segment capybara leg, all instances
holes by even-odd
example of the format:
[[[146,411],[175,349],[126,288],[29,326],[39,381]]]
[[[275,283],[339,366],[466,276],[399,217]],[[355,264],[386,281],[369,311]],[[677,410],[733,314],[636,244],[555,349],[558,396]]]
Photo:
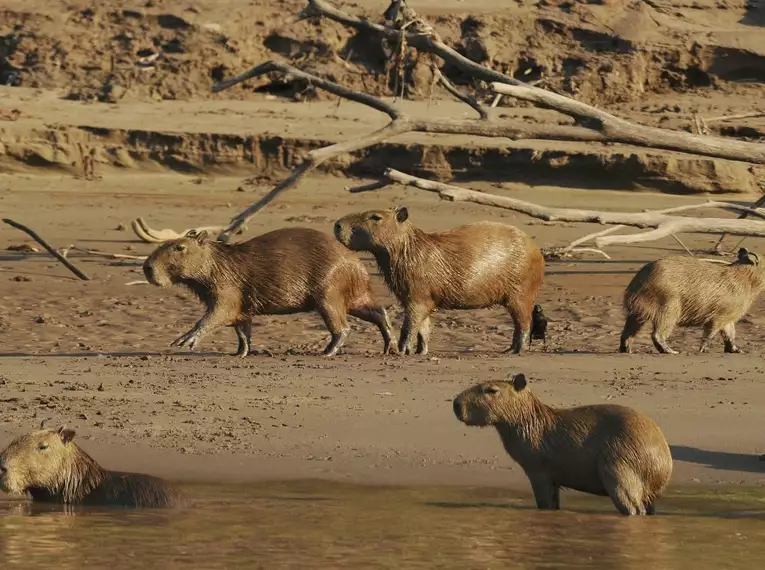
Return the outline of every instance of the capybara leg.
[[[631,314],[628,315],[622,332],[619,351],[622,353],[631,353],[631,346],[634,339],[640,331],[643,325],[642,320],[636,316]]]
[[[417,345],[416,354],[422,355],[426,355],[428,352],[428,347],[430,336],[431,328],[431,324],[429,316],[421,323],[417,336]]]
[[[238,347],[235,355],[244,358],[250,353],[251,345],[251,334],[252,326],[250,321],[246,319],[246,321],[238,323],[234,326],[238,339]]]
[[[392,342],[392,328],[386,310],[381,306],[365,306],[363,307],[349,310],[349,314],[357,318],[376,325],[380,331],[384,341],[384,354],[390,353]]]
[[[727,325],[721,329],[721,334],[723,338],[724,342],[724,351],[727,353],[741,353],[740,348],[735,345],[735,325],[736,324],[732,323]]]
[[[603,486],[606,490],[614,505],[621,514],[629,516],[646,514],[646,508],[643,502],[643,486],[642,482],[632,470],[623,466],[621,470],[618,474],[612,469],[608,468],[603,470],[601,474]]]
[[[418,305],[419,306],[411,306],[406,308],[405,313],[404,322],[401,331],[398,346],[399,353],[409,355],[411,352],[412,337],[419,332],[422,324],[429,316],[430,311],[426,307]]]
[[[323,352],[324,356],[330,357],[335,356],[346,340],[350,332],[350,328],[348,324],[345,312],[339,310],[334,306],[329,303],[323,303],[318,306],[318,310],[331,334],[331,340],[325,348]]]
[[[646,515],[655,515],[656,511],[655,506],[653,502],[646,502],[644,505]]]
[[[181,347],[188,345],[189,350],[193,351],[204,336],[209,333],[222,326],[231,325],[229,312],[221,309],[205,314],[195,325],[192,329],[172,342],[170,346],[176,346]]]
[[[559,487],[548,477],[543,475],[541,476],[530,476],[530,480],[537,508],[545,510],[559,510],[560,506]]]
[[[502,352],[512,352],[519,355],[523,349],[530,334],[531,322],[531,313],[515,304],[511,304],[506,306],[514,325],[513,340],[510,348]]]
[[[703,331],[703,336],[699,351],[699,352],[704,353],[708,352],[709,348],[709,344],[714,338],[720,330],[718,326],[713,322],[709,322],[704,324]]]
[[[655,317],[652,338],[654,344],[656,348],[660,353],[669,354],[677,354],[677,352],[669,347],[667,343],[667,339],[672,333],[677,323],[680,312],[680,307],[673,304],[667,306]]]

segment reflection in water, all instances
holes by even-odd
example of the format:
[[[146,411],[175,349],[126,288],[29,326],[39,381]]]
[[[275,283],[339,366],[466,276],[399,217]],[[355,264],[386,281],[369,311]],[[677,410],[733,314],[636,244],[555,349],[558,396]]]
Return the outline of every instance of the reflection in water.
[[[594,569],[735,568],[739,570],[761,568],[765,555],[765,492],[675,494],[661,502],[659,516],[628,519],[617,514],[609,500],[566,492],[563,512],[537,511],[529,495],[493,489],[359,487],[317,482],[281,482],[243,487],[188,486],[194,505],[182,511],[98,509],[71,509],[0,500],[0,559],[5,567],[78,569],[89,566],[111,570],[161,568],[397,568],[583,568]]]

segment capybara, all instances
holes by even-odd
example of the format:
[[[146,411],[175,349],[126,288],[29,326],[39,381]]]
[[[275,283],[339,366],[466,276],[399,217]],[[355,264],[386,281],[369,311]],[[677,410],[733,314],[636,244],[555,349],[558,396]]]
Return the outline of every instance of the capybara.
[[[56,429],[44,429],[41,424],[41,429],[23,435],[13,440],[0,456],[0,489],[7,493],[19,495],[28,493],[33,501],[69,504],[154,508],[170,508],[184,506],[187,502],[185,495],[166,481],[149,475],[111,471],[104,469],[74,442],[75,431],[64,427]]]
[[[399,352],[409,354],[413,336],[417,335],[417,354],[427,354],[430,334],[430,314],[438,309],[473,309],[504,306],[509,312],[514,324],[513,342],[508,351],[521,352],[530,329],[532,310],[544,277],[545,265],[543,255],[530,236],[513,226],[487,221],[472,223],[441,232],[430,233],[420,230],[410,222],[407,207],[388,208],[347,215],[335,223],[335,237],[345,246],[356,251],[367,251],[373,254],[388,286],[403,306],[405,315],[398,346]]]
[[[638,271],[626,288],[623,299],[623,305],[627,315],[620,342],[620,352],[631,352],[631,346],[635,337],[646,323],[651,323],[653,327],[652,336],[653,344],[660,353],[677,354],[666,342],[676,326],[703,326],[703,338],[700,348],[700,352],[706,352],[710,343],[719,332],[722,336],[725,352],[734,353],[741,352],[735,343],[735,324],[749,309],[765,285],[763,268],[756,253],[740,247],[737,260],[730,264],[721,265],[687,256],[677,255],[669,256],[647,264]]]
[[[208,239],[207,232],[196,233],[192,230],[183,237],[163,243],[146,260],[143,267],[147,280],[155,285],[166,287],[179,283],[189,288],[206,306],[206,313],[191,330],[174,341],[171,345],[195,347],[205,335],[222,326],[235,327],[239,343],[236,355],[246,357],[251,349],[251,318],[256,315],[282,315],[318,311],[331,334],[331,340],[324,350],[325,356],[334,356],[345,342],[349,334],[348,314],[376,325],[384,339],[384,353],[389,353],[392,339],[390,322],[386,310],[373,300],[370,277],[360,260],[325,233],[308,228],[284,228],[268,232],[243,242],[228,244]]]
[[[525,374],[517,374],[509,381],[487,382],[478,384],[460,393],[453,401],[454,412],[459,420],[470,426],[495,426],[506,451],[523,469],[531,484],[537,507],[541,509],[560,509],[559,491],[562,487],[602,496],[609,496],[620,513],[627,515],[655,514],[655,501],[661,497],[671,477],[673,464],[669,446],[661,430],[650,418],[627,407],[603,404],[557,409],[543,403],[528,389]]]

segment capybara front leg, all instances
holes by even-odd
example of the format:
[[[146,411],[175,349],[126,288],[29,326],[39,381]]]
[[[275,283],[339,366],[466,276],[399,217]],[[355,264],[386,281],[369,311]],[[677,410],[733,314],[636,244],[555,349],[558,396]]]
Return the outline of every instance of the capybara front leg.
[[[529,475],[530,480],[537,508],[544,510],[557,510],[560,508],[559,487],[546,475]]]
[[[385,309],[381,306],[368,305],[363,307],[349,310],[349,314],[357,318],[376,325],[378,328],[384,340],[384,348],[383,353],[386,354],[390,353],[392,348],[392,329],[389,318]]]
[[[251,347],[251,332],[252,328],[251,321],[248,320],[238,323],[234,326],[238,340],[238,347],[235,355],[244,358],[250,353]]]
[[[430,316],[422,321],[417,336],[417,345],[416,354],[425,356],[428,352],[428,347],[431,330],[431,325]]]
[[[631,347],[634,339],[640,331],[643,325],[642,319],[632,314],[628,315],[622,332],[619,349],[620,353],[631,353]]]
[[[170,346],[175,346],[182,347],[188,345],[189,350],[193,351],[205,335],[224,325],[231,324],[226,322],[229,318],[228,312],[221,310],[215,310],[204,315],[195,325],[192,329],[172,342]]]
[[[736,346],[735,341],[735,325],[736,324],[732,323],[725,326],[721,329],[721,334],[723,338],[724,342],[724,351],[727,353],[740,353],[742,352],[740,348]]]
[[[704,325],[703,330],[703,336],[701,344],[699,350],[700,353],[704,353],[708,352],[710,343],[717,334],[719,330],[715,323],[709,322]]]
[[[678,320],[680,312],[680,307],[674,304],[664,308],[655,318],[653,325],[652,340],[656,349],[661,353],[666,354],[678,354],[678,352],[670,348],[667,343],[667,338],[671,335]]]
[[[422,324],[429,316],[430,311],[424,306],[417,305],[408,307],[405,310],[404,322],[401,331],[398,346],[399,353],[409,355],[411,352],[411,346],[414,335],[419,333]]]
[[[329,357],[335,356],[346,340],[350,332],[350,328],[347,321],[345,311],[341,311],[336,307],[328,303],[324,303],[317,308],[331,334],[331,340],[323,351],[323,355]]]

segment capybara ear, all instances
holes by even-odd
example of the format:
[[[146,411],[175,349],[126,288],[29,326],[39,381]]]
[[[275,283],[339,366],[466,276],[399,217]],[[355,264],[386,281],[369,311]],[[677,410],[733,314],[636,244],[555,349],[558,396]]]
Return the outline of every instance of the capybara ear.
[[[408,209],[404,206],[397,206],[395,209],[397,222],[402,223],[408,219]]]
[[[69,429],[62,425],[57,431],[57,432],[61,439],[64,444],[67,444],[73,440],[76,434],[75,430]]]
[[[41,421],[39,430],[44,430],[45,428],[45,424],[47,420],[48,422],[48,418],[43,418]]]
[[[515,375],[512,379],[513,386],[516,392],[519,392],[525,389],[527,385],[527,381],[525,375],[522,373],[518,373],[520,374]]]
[[[190,229],[185,235],[184,237],[190,237],[188,238],[197,237],[197,230],[195,229]]]
[[[200,244],[204,243],[209,240],[209,235],[207,231],[203,230],[195,235],[196,239]]]

